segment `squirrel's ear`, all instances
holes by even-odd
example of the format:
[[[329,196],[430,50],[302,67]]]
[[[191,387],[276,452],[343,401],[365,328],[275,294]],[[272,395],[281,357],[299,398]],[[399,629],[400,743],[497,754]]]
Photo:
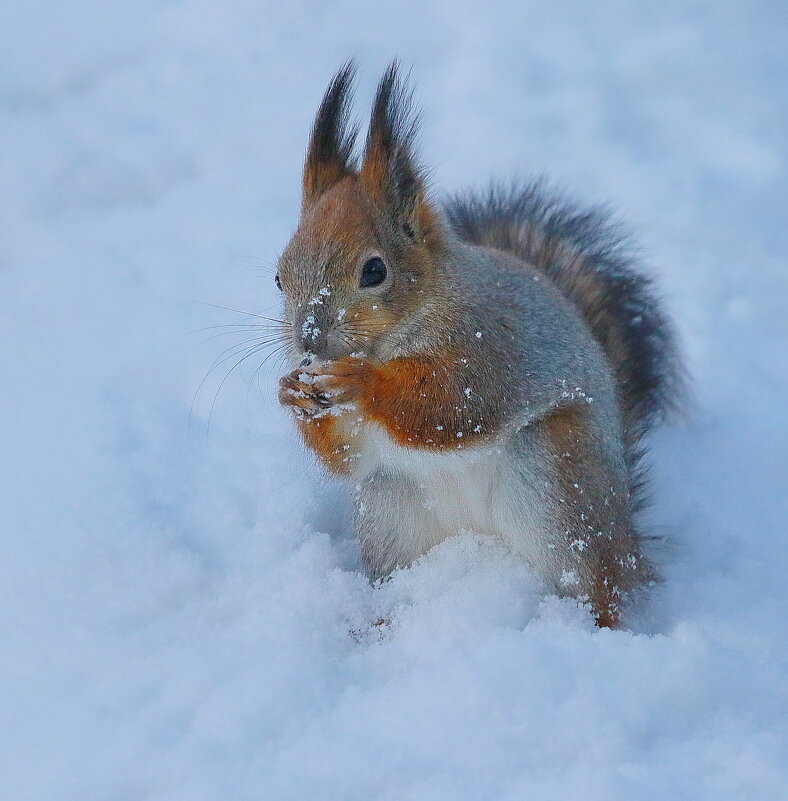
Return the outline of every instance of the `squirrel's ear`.
[[[413,112],[412,93],[398,78],[398,65],[394,61],[385,72],[379,84],[374,102],[361,173],[361,178],[370,194],[383,200],[395,216],[402,231],[411,239],[423,239],[432,226],[435,216],[426,199],[426,185],[424,172],[414,158],[414,141],[418,126],[418,115]]]
[[[303,181],[303,209],[309,208],[327,189],[354,171],[352,153],[358,129],[350,124],[350,109],[355,68],[354,62],[348,61],[333,78],[327,89],[317,113],[312,129],[305,162]]]

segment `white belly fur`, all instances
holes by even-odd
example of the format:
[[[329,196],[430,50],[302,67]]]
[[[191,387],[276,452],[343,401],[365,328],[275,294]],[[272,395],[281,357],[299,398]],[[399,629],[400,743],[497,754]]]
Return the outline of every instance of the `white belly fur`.
[[[522,474],[511,469],[510,456],[501,444],[435,452],[399,446],[377,425],[367,425],[363,435],[363,444],[355,477],[361,481],[381,474],[389,477],[376,488],[376,481],[371,482],[363,503],[381,503],[393,511],[385,516],[387,530],[380,535],[396,539],[396,564],[409,564],[439,542],[461,531],[468,531],[496,536],[530,562],[537,564],[549,537],[544,516],[545,500],[541,495],[538,481],[524,481]],[[392,480],[396,481],[398,476],[410,490],[406,492],[392,492]],[[376,491],[383,497],[375,498]]]

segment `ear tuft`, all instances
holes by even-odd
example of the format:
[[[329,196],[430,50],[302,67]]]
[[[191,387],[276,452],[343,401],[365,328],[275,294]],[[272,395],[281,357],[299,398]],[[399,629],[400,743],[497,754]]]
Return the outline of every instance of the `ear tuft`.
[[[319,108],[313,125],[306,157],[303,180],[303,209],[309,208],[328,188],[354,171],[353,150],[358,131],[350,122],[350,111],[355,73],[355,64],[351,59],[340,69],[329,84]]]
[[[413,109],[413,92],[398,77],[398,65],[395,60],[387,69],[379,83],[372,111],[361,176],[368,190],[374,196],[382,196],[396,216],[400,228],[410,239],[419,235],[419,206],[424,203],[425,183],[423,171],[416,162],[414,152],[414,142],[418,128],[419,116]]]

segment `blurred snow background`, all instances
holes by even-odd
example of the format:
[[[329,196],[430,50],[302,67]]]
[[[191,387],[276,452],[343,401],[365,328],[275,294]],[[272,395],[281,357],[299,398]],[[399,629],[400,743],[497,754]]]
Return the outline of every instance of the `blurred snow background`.
[[[560,2],[308,3],[83,0],[74,3],[30,2],[4,8],[0,53],[0,798],[10,801],[321,799],[783,799],[788,797],[787,457],[788,333],[788,164],[788,6],[783,2]],[[347,531],[341,492],[322,482],[273,398],[269,367],[230,375],[211,409],[224,369],[212,374],[189,422],[195,389],[232,336],[201,342],[240,316],[197,301],[263,313],[277,302],[271,270],[297,219],[301,160],[312,115],[331,73],[351,54],[360,62],[358,114],[365,115],[376,78],[393,55],[411,66],[424,112],[423,153],[440,191],[543,170],[587,201],[609,201],[634,228],[680,327],[696,393],[688,417],[655,436],[653,526],[671,542],[662,555],[667,581],[631,632],[596,631],[574,604],[545,597],[527,572],[488,542],[460,536],[375,591],[357,571],[357,550]]]

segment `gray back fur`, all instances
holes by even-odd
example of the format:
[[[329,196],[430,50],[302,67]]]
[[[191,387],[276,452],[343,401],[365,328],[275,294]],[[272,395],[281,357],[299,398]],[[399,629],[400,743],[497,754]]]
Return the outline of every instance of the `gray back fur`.
[[[642,272],[628,240],[602,209],[583,210],[547,189],[541,181],[505,188],[495,185],[485,192],[454,196],[444,206],[452,228],[465,242],[507,251],[542,271],[578,309],[607,356],[616,378],[625,445],[633,492],[639,489],[642,478],[638,464],[642,454],[642,439],[652,425],[676,405],[683,383],[672,329],[655,294],[651,279]]]

